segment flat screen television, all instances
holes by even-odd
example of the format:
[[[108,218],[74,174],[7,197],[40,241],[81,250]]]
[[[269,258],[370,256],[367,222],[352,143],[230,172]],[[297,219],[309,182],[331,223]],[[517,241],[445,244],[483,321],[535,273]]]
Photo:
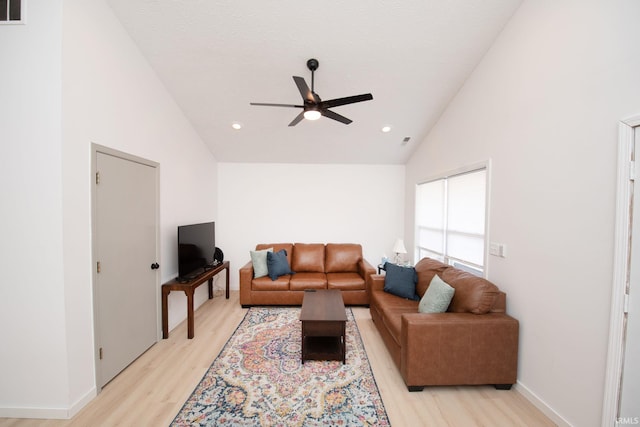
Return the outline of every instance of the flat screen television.
[[[205,223],[178,226],[178,280],[189,280],[204,272],[206,270],[214,266],[215,241],[215,222],[207,222]]]

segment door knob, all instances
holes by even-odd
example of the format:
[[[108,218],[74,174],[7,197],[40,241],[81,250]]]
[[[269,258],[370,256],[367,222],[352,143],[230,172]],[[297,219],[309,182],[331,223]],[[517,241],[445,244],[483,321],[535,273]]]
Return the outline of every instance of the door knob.
[[[155,263],[151,264],[151,269],[154,270],[158,269],[159,268],[159,264],[158,263]]]

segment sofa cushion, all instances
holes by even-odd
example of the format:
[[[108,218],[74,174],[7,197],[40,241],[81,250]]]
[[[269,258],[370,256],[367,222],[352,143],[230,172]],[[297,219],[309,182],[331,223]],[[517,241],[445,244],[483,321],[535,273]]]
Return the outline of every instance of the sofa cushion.
[[[291,256],[293,249],[293,244],[289,243],[273,243],[271,244],[260,244],[256,245],[256,250],[262,250],[270,248],[273,248],[273,252],[277,252],[283,249],[287,252],[287,258],[289,262],[289,265],[291,265]]]
[[[330,243],[326,245],[325,252],[325,273],[346,272],[358,272],[358,265],[362,257],[362,247],[358,244],[332,244]]]
[[[326,273],[327,281],[327,286],[329,289],[352,290],[365,290],[365,281],[359,274],[350,272],[344,273]]]
[[[327,279],[325,273],[313,272],[297,272],[291,277],[289,284],[290,290],[320,289],[327,289]]]
[[[385,269],[386,273],[385,278],[384,291],[400,297],[412,300],[419,300],[416,290],[417,275],[416,270],[412,267],[403,267],[387,262],[385,265]]]
[[[419,313],[442,313],[446,312],[455,293],[455,289],[446,283],[437,275],[435,275],[432,280],[426,292],[420,301],[418,309]]]
[[[251,287],[253,291],[288,291],[291,275],[284,275],[279,277],[274,281],[270,277],[266,276],[259,278],[254,278],[251,283]]]
[[[287,258],[287,251],[283,249],[277,252],[267,252],[267,260],[268,274],[272,281],[283,275],[293,274],[294,272],[290,269],[289,264]]]
[[[385,292],[376,291],[371,294],[371,306],[376,308],[382,317],[383,323],[398,345],[400,345],[401,336],[402,314],[407,313],[416,313],[418,309],[418,302],[413,300],[403,299]]]
[[[267,252],[273,252],[273,248],[269,248],[267,249],[254,251],[250,251],[254,275],[254,279],[255,278],[263,277],[268,275],[267,258]]]
[[[455,293],[450,305],[448,311],[453,312],[468,312],[476,314],[484,314],[490,311],[494,305],[499,292],[497,286],[485,279],[455,268],[449,268],[444,271],[441,278],[452,287],[455,288]]]
[[[418,262],[415,267],[418,277],[418,282],[416,286],[416,292],[420,298],[423,296],[430,284],[432,279],[436,274],[442,277],[443,272],[451,266],[434,259],[428,258],[424,258]]]
[[[305,272],[317,272],[324,273],[325,253],[325,244],[312,244],[296,243],[293,248],[291,267],[296,273]]]

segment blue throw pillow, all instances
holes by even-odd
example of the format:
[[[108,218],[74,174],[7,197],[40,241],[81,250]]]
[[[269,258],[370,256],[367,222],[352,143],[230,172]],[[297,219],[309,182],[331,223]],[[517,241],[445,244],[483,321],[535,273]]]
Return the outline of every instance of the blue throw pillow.
[[[417,274],[414,267],[403,267],[393,264],[387,262],[385,265],[386,274],[385,278],[384,291],[400,297],[418,301],[420,298],[416,293]]]
[[[290,274],[294,274],[294,272],[290,269],[287,258],[287,253],[285,249],[283,249],[277,252],[267,252],[267,264],[268,274],[272,281],[276,281],[279,276]]]

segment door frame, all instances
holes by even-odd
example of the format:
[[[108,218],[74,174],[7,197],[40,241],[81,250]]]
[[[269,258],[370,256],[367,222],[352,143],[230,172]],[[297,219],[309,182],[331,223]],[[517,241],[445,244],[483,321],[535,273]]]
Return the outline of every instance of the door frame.
[[[633,188],[631,182],[633,175],[633,166],[631,159],[635,137],[635,128],[640,126],[640,114],[620,121],[618,127],[618,155],[614,253],[613,274],[609,336],[605,382],[605,389],[601,425],[606,426],[612,426],[616,425],[620,396],[621,378],[624,360],[625,306],[625,297],[629,272],[629,264],[631,249],[631,208]],[[635,178],[640,182],[640,177]],[[640,197],[640,192],[635,197]]]
[[[91,259],[93,307],[94,353],[95,379],[96,389],[98,394],[103,390],[100,385],[101,371],[100,356],[99,352],[101,340],[98,322],[98,311],[97,270],[96,266],[98,261],[97,252],[97,220],[96,222],[97,208],[96,179],[97,175],[97,155],[100,153],[117,157],[121,159],[138,163],[154,168],[155,174],[155,189],[156,193],[155,197],[156,203],[155,209],[156,223],[156,252],[155,256],[158,263],[162,265],[160,245],[160,217],[159,213],[160,199],[159,201],[160,191],[159,186],[160,164],[156,162],[98,144],[92,142],[91,147],[91,206],[92,250]],[[159,292],[160,286],[160,270],[156,270],[158,273],[155,280],[156,310],[156,343],[161,339],[161,301]]]

